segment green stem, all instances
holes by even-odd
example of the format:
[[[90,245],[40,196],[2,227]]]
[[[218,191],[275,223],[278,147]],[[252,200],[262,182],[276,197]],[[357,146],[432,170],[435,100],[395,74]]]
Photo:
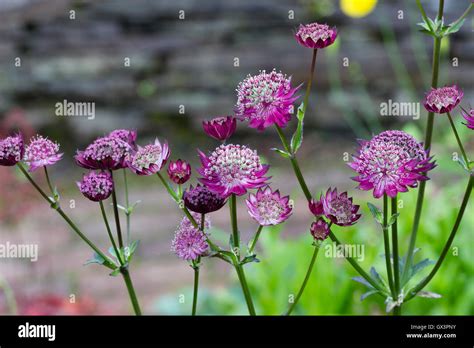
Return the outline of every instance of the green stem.
[[[116,256],[119,261],[120,265],[122,266],[125,264],[122,260],[121,255],[118,249],[112,234],[103,203],[103,201],[99,201],[99,203],[102,215],[106,228],[108,235],[114,249]]]
[[[29,174],[20,162],[16,164],[28,180],[35,188],[47,202],[51,204],[51,207],[57,211],[60,216],[64,219],[79,237],[95,251],[98,255],[104,259],[104,265],[109,268],[113,270],[117,267],[97,246],[96,246],[86,237],[72,221],[63,211],[59,205],[54,205],[55,202],[52,202],[50,198],[46,194],[37,184]]]
[[[392,237],[393,259],[394,283],[395,291],[397,298],[400,293],[400,279],[399,262],[398,239],[398,218],[396,218],[394,222],[391,227],[392,227]],[[392,216],[397,214],[397,197],[391,198],[391,212]],[[393,299],[396,300],[398,299]]]
[[[198,294],[199,280],[199,266],[195,265],[193,265],[194,273],[194,281],[193,296],[192,315],[194,316],[196,315],[197,305]]]
[[[54,196],[54,190],[52,185],[50,179],[47,168],[48,167],[44,166],[44,171],[48,186],[52,195]]]
[[[391,260],[390,261],[391,255],[389,238],[388,229],[388,198],[386,194],[384,194],[383,199],[383,227],[382,225],[384,241],[385,257],[387,276],[389,284],[393,299],[396,300],[396,293],[395,288],[393,282],[393,278]]]
[[[18,312],[17,303],[12,289],[7,280],[0,276],[0,288],[3,292],[4,294],[5,300],[8,310],[11,315],[16,315]]]
[[[293,169],[301,188],[307,200],[310,201],[312,198],[311,194],[305,181],[303,176],[295,154],[292,153],[285,136],[282,130],[279,126],[275,124],[277,131],[286,152],[290,154],[290,159],[292,166]]]
[[[244,271],[241,265],[235,262],[234,266],[236,270],[245,298],[249,313],[251,316],[255,316],[256,314],[253,302],[251,296],[250,290],[249,290]]]
[[[127,267],[122,267],[120,271],[122,275],[126,285],[129,295],[134,311],[137,316],[141,316],[142,315],[140,307],[131,278]]]
[[[420,283],[410,290],[409,290],[405,299],[405,302],[412,298],[427,285],[436,274],[443,262],[451,246],[461,222],[467,205],[468,204],[474,181],[474,175],[471,174],[463,199],[462,203],[460,208],[454,225],[446,243],[438,260],[434,267],[428,276],[421,281]]]
[[[125,195],[126,213],[126,217],[127,241],[127,245],[130,245],[131,221],[130,222],[131,219],[129,209],[130,208],[129,203],[129,197],[128,182],[127,177],[126,170],[124,167],[123,171],[124,187]]]
[[[386,290],[375,282],[359,265],[356,260],[355,261],[352,257],[346,256],[344,257],[360,275],[370,284],[376,289],[379,291],[379,295],[383,297],[386,297],[383,295],[389,295]],[[332,231],[331,231],[329,235],[331,239],[337,246],[341,245],[340,241],[337,238]]]
[[[289,316],[295,307],[299,300],[304,290],[312,272],[318,253],[320,247],[316,245],[308,268],[303,282],[294,301],[291,305],[287,311],[285,315]]]
[[[458,133],[455,126],[453,121],[450,112],[447,112],[448,117],[450,124],[455,136],[461,152],[464,160],[466,164],[466,166],[470,167],[470,164],[464,148],[461,141]]]
[[[407,280],[408,272],[412,265],[417,236],[423,205],[426,181],[422,181],[420,184],[417,197],[414,220],[411,233],[408,251],[407,253],[405,265],[402,275],[402,284]],[[432,74],[431,87],[435,89],[438,85],[439,68],[440,56],[441,38],[437,37],[434,40],[434,46],[432,60]],[[434,112],[428,112],[427,125],[425,133],[425,149],[430,150],[434,123]],[[444,1],[440,0],[437,18],[441,19],[443,15]],[[423,9],[419,0],[416,1],[424,19],[426,19],[426,14]]]
[[[116,195],[115,182],[114,183],[112,192],[113,208],[114,214],[116,227],[119,245],[121,250],[124,247],[122,235],[120,222],[120,218],[118,210],[118,206],[117,199]],[[113,173],[111,170],[110,172],[112,179],[112,181],[114,181],[113,177]]]
[[[248,252],[250,254],[252,254],[254,250],[261,233],[262,229],[263,229],[263,225],[259,225],[259,226],[255,234],[255,236],[252,241]]]
[[[399,306],[395,306],[393,310],[393,316],[400,316],[402,312],[401,305]]]
[[[314,76],[314,72],[315,68],[317,53],[317,49],[313,49],[312,60],[309,77],[308,80],[305,94],[304,99],[303,112],[305,115],[307,107],[310,93]]]

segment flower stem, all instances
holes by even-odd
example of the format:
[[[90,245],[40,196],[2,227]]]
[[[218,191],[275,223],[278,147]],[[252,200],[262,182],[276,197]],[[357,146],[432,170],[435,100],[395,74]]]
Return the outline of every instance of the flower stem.
[[[450,112],[447,112],[448,117],[450,124],[455,136],[461,152],[464,160],[468,169],[470,166],[470,164],[464,148],[461,141],[458,133],[455,126],[451,116]]]
[[[254,250],[261,233],[262,229],[263,229],[263,225],[259,225],[259,226],[255,234],[255,236],[252,241],[250,246],[249,249],[248,253],[251,254],[252,254]]]
[[[320,246],[316,245],[307,271],[303,282],[294,301],[288,309],[285,315],[289,316],[295,307],[299,300],[304,290],[312,272],[313,266],[314,268],[315,261],[317,257]]]
[[[387,275],[388,280],[393,299],[396,299],[396,295],[395,288],[393,282],[393,278],[391,260],[390,244],[389,240],[388,229],[388,198],[386,194],[384,194],[383,199],[383,227],[382,225],[384,241],[385,256]]]
[[[44,171],[48,186],[52,195],[54,196],[54,190],[52,185],[50,179],[47,168],[48,167],[44,166]]]
[[[113,207],[115,219],[117,233],[118,237],[119,246],[122,250],[124,246],[122,235],[120,222],[120,218],[118,210],[118,205],[117,200],[115,187],[115,183],[113,177],[113,173],[114,172],[110,171],[111,176],[114,183],[112,193]]]
[[[232,230],[233,253],[235,256],[233,263],[237,273],[244,295],[247,304],[248,310],[250,315],[254,316],[256,314],[250,291],[247,283],[244,271],[240,262],[240,237],[238,227],[237,216],[236,195],[232,194],[230,198],[229,205]]]
[[[393,259],[394,283],[395,292],[397,297],[400,295],[400,281],[399,276],[400,278],[399,262],[398,239],[398,218],[396,218],[392,225],[392,237]],[[393,197],[391,200],[391,212],[392,216],[397,215],[397,197]],[[401,305],[395,307],[399,309]],[[399,313],[394,311],[394,314]]]
[[[193,296],[192,315],[193,316],[197,315],[196,314],[197,306],[198,293],[199,281],[199,266],[197,265],[193,265],[192,267],[194,271],[194,281]]]
[[[423,204],[426,184],[426,181],[421,181],[418,192],[414,218],[406,260],[402,276],[402,283],[405,282],[408,275],[408,271],[412,266],[414,249],[415,249],[417,234],[419,226]],[[441,37],[434,37],[434,46],[432,60],[432,74],[431,87],[435,89],[438,85],[439,67],[440,57]],[[431,145],[434,121],[434,112],[428,112],[427,125],[425,133],[425,149],[430,150]],[[441,20],[443,16],[444,5],[444,1],[440,0],[439,5],[437,18]],[[419,0],[416,1],[422,12],[422,16],[426,19],[426,16]]]
[[[99,203],[102,215],[106,228],[108,235],[113,247],[116,254],[117,259],[118,259],[121,266],[125,265],[124,264],[122,260],[121,255],[118,249],[112,234],[103,203],[102,201],[99,201]]]
[[[58,213],[69,225],[79,237],[95,251],[100,257],[104,259],[104,265],[109,268],[113,270],[117,267],[96,245],[88,239],[72,221],[64,212],[59,205],[54,205],[52,201],[33,179],[26,170],[20,162],[16,164],[28,180],[35,188],[41,195]]]
[[[122,275],[126,285],[129,295],[134,311],[137,316],[141,316],[142,315],[140,307],[136,293],[127,267],[121,267],[120,271]]]
[[[312,61],[308,80],[304,99],[303,112],[304,113],[306,113],[309,97],[312,85],[312,80],[313,82],[315,68],[317,53],[318,49],[313,49]]]
[[[293,154],[289,146],[285,136],[282,130],[279,126],[275,124],[277,131],[286,152],[290,154],[290,159],[292,166],[293,169],[301,188],[307,200],[310,201],[312,197],[307,185],[303,176],[295,154]]]
[[[408,291],[407,296],[405,299],[405,302],[412,298],[427,285],[436,274],[443,262],[449,250],[454,239],[463,217],[466,207],[467,206],[474,182],[474,175],[471,174],[468,183],[463,199],[462,203],[460,208],[454,225],[446,243],[438,260],[429,275],[425,278],[417,285],[415,287]]]
[[[129,203],[129,196],[128,183],[126,170],[124,167],[123,171],[124,187],[125,194],[126,214],[126,227],[127,235],[126,233],[127,239],[127,245],[130,245],[130,239],[131,223],[130,219],[131,220],[129,208],[130,208]]]

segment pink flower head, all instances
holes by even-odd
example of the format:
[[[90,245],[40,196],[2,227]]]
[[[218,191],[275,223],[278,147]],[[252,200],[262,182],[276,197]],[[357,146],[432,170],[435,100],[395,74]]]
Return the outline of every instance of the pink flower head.
[[[435,163],[431,161],[433,157],[428,157],[428,153],[418,141],[410,135],[402,131],[394,130],[387,130],[375,136],[369,141],[360,141],[360,147],[356,156],[353,156],[353,162],[349,163],[349,166],[356,171],[359,175],[352,179],[360,183],[358,188],[364,190],[373,190],[373,197],[379,198],[386,194],[391,197],[395,197],[398,192],[404,192],[408,191],[408,187],[416,187],[419,181],[430,179],[424,174],[435,167]]]
[[[16,135],[8,137],[4,139],[0,139],[0,166],[12,166],[16,164],[21,161],[24,155],[24,145],[23,138],[21,134],[16,134]]]
[[[260,188],[255,194],[250,194],[246,202],[250,216],[262,226],[277,225],[287,220],[292,213],[292,207],[288,196],[281,197],[279,190],[274,191],[268,186],[264,188]]]
[[[423,103],[426,109],[430,112],[436,113],[440,114],[449,112],[455,108],[459,104],[463,97],[463,91],[455,85],[451,86],[447,86],[439,88],[433,89],[428,93],[426,95]]]
[[[170,155],[170,153],[167,142],[162,145],[157,138],[153,144],[149,144],[142,147],[138,145],[138,149],[132,153],[128,162],[128,167],[135,173],[139,175],[151,175],[155,174],[162,169]]]
[[[237,121],[235,117],[229,116],[225,116],[221,117],[216,117],[209,121],[203,121],[203,128],[206,134],[218,140],[223,141],[227,139],[233,135],[236,129]]]
[[[77,164],[82,167],[88,169],[115,170],[123,168],[126,168],[126,160],[130,153],[131,149],[129,144],[115,136],[107,136],[98,138],[83,151],[77,151],[75,158]]]
[[[137,133],[135,130],[119,129],[118,129],[109,133],[108,137],[115,137],[129,144],[132,149],[136,149],[136,145]]]
[[[112,177],[109,172],[98,172],[92,171],[85,175],[84,175],[81,181],[77,183],[78,188],[85,197],[91,200],[96,202],[104,200],[108,198],[111,194],[113,190],[114,185]]]
[[[209,190],[206,186],[201,186],[199,183],[196,187],[190,186],[190,188],[184,192],[183,197],[185,205],[188,209],[194,212],[198,213],[205,214],[216,211],[222,208],[226,204],[226,199],[220,195]]]
[[[293,103],[298,97],[294,95],[299,87],[291,88],[291,77],[289,78],[280,72],[273,70],[269,73],[264,70],[257,75],[253,76],[249,75],[244,81],[240,83],[237,89],[237,94],[238,100],[235,108],[237,117],[243,120],[249,120],[249,126],[257,129],[261,131],[270,126],[276,124],[281,127],[285,127],[290,120],[293,112]]]
[[[25,148],[24,160],[29,166],[29,171],[31,172],[36,170],[39,168],[55,164],[57,162],[62,158],[63,154],[58,152],[60,147],[58,143],[52,141],[40,135],[32,137],[29,144]]]
[[[175,234],[172,244],[171,250],[174,251],[179,258],[189,261],[195,260],[199,257],[207,255],[209,250],[209,246],[206,240],[206,235],[201,231],[193,226],[187,218],[186,216],[180,224]],[[195,221],[200,221],[200,217],[196,216],[197,220]]]
[[[189,179],[191,175],[191,168],[190,164],[185,161],[179,159],[175,162],[171,161],[168,167],[168,173],[170,180],[177,184],[182,184],[186,183]]]
[[[315,216],[319,216],[324,215],[324,211],[322,203],[320,199],[315,201],[316,200],[312,199],[311,200],[308,204],[308,206],[310,210]]]
[[[313,49],[319,49],[324,48],[332,44],[335,40],[337,36],[337,31],[335,27],[331,28],[325,24],[312,23],[306,25],[300,24],[299,28],[295,35],[296,38],[299,43],[304,46]]]
[[[337,189],[332,190],[329,188],[326,193],[327,194],[321,196],[321,202],[323,206],[324,211],[324,215],[329,219],[335,224],[341,226],[347,226],[352,225],[358,221],[362,214],[357,214],[360,207],[359,205],[353,205],[353,197],[348,197],[347,192],[344,192],[338,195]]]
[[[221,145],[214,150],[209,157],[200,151],[199,154],[202,166],[198,171],[203,177],[198,179],[212,191],[219,194],[223,197],[226,198],[232,194],[241,195],[245,194],[248,189],[261,188],[269,178],[265,176],[270,166],[266,165],[262,165],[259,157],[256,151],[242,145],[226,144],[228,145]]]
[[[471,108],[469,111],[467,111],[463,109],[462,114],[463,118],[468,122],[466,123],[462,123],[464,124],[470,129],[474,129],[474,109]]]
[[[318,219],[311,224],[310,232],[311,234],[315,240],[324,241],[328,236],[330,232],[330,230],[329,226],[325,220],[323,218],[319,217]]]

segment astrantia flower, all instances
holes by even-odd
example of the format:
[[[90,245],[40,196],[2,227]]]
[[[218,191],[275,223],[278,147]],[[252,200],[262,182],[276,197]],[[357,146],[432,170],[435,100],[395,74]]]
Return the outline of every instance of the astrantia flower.
[[[143,146],[145,147],[138,146],[138,150],[131,154],[130,158],[128,161],[128,167],[135,173],[139,175],[149,175],[156,174],[165,164],[170,155],[170,151],[166,142],[162,145],[157,138],[154,143]]]
[[[57,162],[62,158],[63,154],[58,152],[60,147],[58,143],[52,141],[40,135],[37,135],[31,139],[29,144],[25,148],[24,160],[29,166],[29,171],[34,171],[41,167],[52,165]]]
[[[183,198],[186,207],[190,210],[197,213],[205,214],[216,211],[223,207],[227,200],[220,195],[209,190],[206,186],[201,186],[199,183],[196,187],[190,186],[190,188],[184,192]]]
[[[179,258],[189,261],[192,261],[198,258],[198,257],[207,255],[209,250],[209,246],[206,240],[206,235],[201,231],[193,226],[187,218],[184,218],[175,233],[175,236],[172,242],[171,250],[174,251]]]
[[[21,161],[24,155],[24,143],[21,134],[16,135],[12,136],[0,140],[0,165],[5,166],[12,166]]]
[[[126,159],[132,149],[129,144],[115,136],[105,136],[97,139],[92,143],[83,151],[77,151],[75,158],[77,164],[82,167],[88,169],[114,170],[122,168],[126,168]]]
[[[118,129],[109,133],[108,137],[116,137],[121,140],[126,142],[127,143],[132,147],[130,148],[136,149],[136,146],[137,132],[133,130],[122,129]]]
[[[433,89],[427,94],[425,98],[423,103],[426,109],[430,112],[436,113],[440,114],[449,112],[453,109],[459,104],[463,97],[463,91],[455,85],[451,86],[447,86],[439,88]]]
[[[268,73],[264,70],[257,75],[253,76],[249,75],[244,81],[240,83],[237,89],[237,94],[238,100],[235,108],[237,117],[249,121],[249,126],[261,130],[274,124],[284,128],[290,120],[293,109],[293,102],[298,98],[294,94],[298,88],[291,88],[291,79],[280,72],[274,70]]]
[[[97,173],[94,171],[92,171],[86,175],[84,175],[81,181],[76,183],[82,194],[89,199],[96,202],[104,200],[108,198],[111,194],[113,190],[114,185],[112,177],[109,172],[101,172]]]
[[[337,31],[335,27],[331,28],[327,24],[310,23],[312,24],[302,25],[301,23],[295,36],[298,42],[302,45],[309,48],[316,49],[320,49],[328,46],[332,44],[335,40],[337,36]]]
[[[385,194],[391,197],[395,197],[398,192],[404,192],[408,191],[408,187],[416,187],[419,181],[428,180],[428,177],[423,174],[435,167],[434,162],[430,162],[432,158],[429,157],[422,144],[417,141],[414,137],[402,131],[390,130],[381,133],[375,136],[369,141],[361,141],[357,156],[353,156],[353,162],[348,165],[360,175],[352,179],[360,183],[358,188],[365,190],[373,190],[373,196],[378,199]]]
[[[281,197],[279,190],[272,191],[270,187],[268,186],[264,188],[260,188],[255,194],[250,194],[246,202],[248,208],[248,212],[254,220],[256,220],[261,226],[277,225],[287,220],[292,213],[292,207],[290,204],[289,196]]]
[[[318,240],[323,241],[327,238],[330,232],[330,230],[329,226],[326,221],[322,218],[319,218],[311,224],[310,232],[314,239]]]
[[[212,191],[226,198],[232,194],[241,195],[245,194],[248,189],[259,188],[263,186],[268,179],[265,175],[269,169],[269,165],[262,165],[257,152],[243,145],[228,144],[219,146],[208,157],[199,150],[199,154],[202,165],[197,171],[204,177],[198,179]]]
[[[471,110],[467,111],[463,109],[462,114],[463,118],[468,122],[466,123],[462,123],[464,124],[470,129],[474,129],[474,109],[469,109]]]
[[[206,134],[218,140],[224,141],[234,134],[236,127],[237,121],[235,117],[229,116],[224,116],[222,117],[217,117],[209,121],[203,121],[203,128]]]
[[[341,226],[346,226],[353,225],[360,218],[361,214],[357,214],[360,207],[359,205],[353,205],[353,198],[347,196],[347,192],[344,192],[338,195],[337,189],[332,190],[329,188],[324,196],[322,194],[321,200],[322,206],[323,204],[324,215],[329,219],[335,224]]]
[[[168,175],[171,181],[172,181],[177,184],[183,184],[188,181],[191,175],[191,168],[190,164],[185,161],[179,159],[176,161],[171,161],[168,167]]]
[[[324,211],[322,203],[320,199],[318,200],[311,199],[311,200],[308,205],[310,210],[315,216],[319,216],[324,215]]]

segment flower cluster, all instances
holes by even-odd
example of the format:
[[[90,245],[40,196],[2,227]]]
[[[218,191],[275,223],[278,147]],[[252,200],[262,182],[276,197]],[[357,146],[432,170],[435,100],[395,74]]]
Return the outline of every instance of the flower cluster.
[[[131,146],[132,149],[136,149],[137,132],[133,130],[122,129],[118,129],[109,133],[108,137],[114,137],[119,139],[127,143]]]
[[[77,164],[83,168],[95,170],[95,169],[106,170],[115,170],[127,167],[126,160],[130,153],[131,147],[128,143],[116,136],[105,136],[97,139],[92,143],[86,147],[85,151],[77,151],[75,158]]]
[[[462,113],[463,118],[468,122],[464,124],[470,129],[474,129],[474,109],[471,108],[469,111],[463,110]]]
[[[386,194],[390,197],[394,197],[400,192],[404,192],[408,191],[408,187],[416,187],[419,181],[428,180],[428,177],[424,173],[434,168],[435,164],[428,155],[422,144],[410,135],[402,131],[390,130],[381,133],[375,136],[369,141],[361,141],[357,155],[353,157],[353,161],[348,165],[353,169],[360,174],[352,179],[359,182],[359,188],[363,190],[373,190],[373,197],[379,198]]]
[[[114,187],[114,183],[111,174],[108,172],[98,172],[92,171],[85,175],[84,175],[81,181],[77,183],[78,188],[85,197],[91,200],[96,202],[101,201],[106,199],[110,196],[112,192]]]
[[[268,186],[264,188],[260,188],[255,194],[250,194],[246,202],[249,214],[256,221],[263,226],[276,225],[281,223],[288,219],[291,215],[293,209],[288,196],[281,197],[279,190],[274,191]]]
[[[205,233],[194,227],[186,216],[181,222],[175,234],[172,244],[171,250],[181,259],[189,261],[193,261],[202,256],[206,256],[209,251],[209,245],[206,240],[207,239]],[[192,215],[200,225],[200,217],[197,215]],[[206,218],[205,222],[206,228],[209,228],[209,222]]]
[[[217,117],[209,121],[203,121],[202,125],[205,132],[209,136],[218,140],[223,141],[231,137],[234,133],[236,129],[237,123],[235,118],[231,116],[224,116],[222,117]]]
[[[199,151],[202,167],[198,169],[199,174],[203,176],[199,180],[212,191],[219,194],[223,197],[226,198],[232,194],[241,195],[245,194],[248,189],[263,187],[268,179],[265,175],[269,169],[269,165],[262,165],[257,152],[243,145],[228,144],[219,146],[207,157],[203,152]]]
[[[248,77],[240,83],[237,89],[237,103],[235,107],[236,116],[243,120],[248,120],[250,127],[262,130],[275,124],[281,127],[285,127],[290,120],[293,112],[293,103],[298,97],[294,95],[298,88],[292,88],[290,78],[280,72],[274,70],[268,73],[264,70],[257,75]]]
[[[31,139],[29,144],[25,148],[24,158],[25,162],[29,165],[29,171],[34,171],[39,168],[48,166],[53,164],[57,162],[62,158],[63,154],[59,152],[59,144],[48,139],[40,135],[37,135]]]
[[[184,192],[183,198],[186,207],[193,212],[203,214],[207,214],[218,210],[224,206],[227,200],[220,195],[211,191],[205,186],[198,184],[196,187],[190,186],[190,188]]]
[[[170,163],[168,167],[168,175],[171,181],[172,181],[177,184],[183,184],[187,182],[191,176],[191,166],[187,162],[180,159],[176,160],[178,161],[170,162]]]
[[[318,49],[324,48],[332,44],[335,40],[337,36],[337,31],[335,27],[331,28],[325,24],[312,23],[305,25],[301,24],[298,29],[295,35],[296,38],[299,43],[307,48]]]
[[[463,97],[463,91],[455,85],[451,86],[447,86],[439,88],[433,89],[426,95],[423,103],[425,108],[430,112],[436,113],[440,114],[449,112],[453,110],[461,101]]]
[[[170,151],[166,142],[162,145],[157,138],[153,144],[149,144],[142,147],[138,145],[138,149],[131,154],[127,162],[128,166],[132,171],[138,175],[152,175],[158,173],[165,164],[170,155]]]
[[[8,137],[0,140],[0,165],[5,166],[12,166],[21,161],[24,155],[24,143],[21,134],[16,134],[18,135]]]

